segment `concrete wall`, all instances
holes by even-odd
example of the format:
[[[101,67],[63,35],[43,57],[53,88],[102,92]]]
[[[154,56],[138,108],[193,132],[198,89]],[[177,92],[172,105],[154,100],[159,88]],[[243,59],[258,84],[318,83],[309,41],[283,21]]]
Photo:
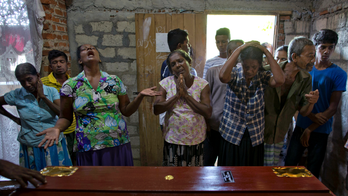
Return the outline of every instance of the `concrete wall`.
[[[348,195],[348,193],[345,187],[345,178],[347,171],[347,152],[343,147],[348,137],[347,133],[348,129],[348,94],[346,91],[342,96],[341,102],[338,110],[334,118],[333,130],[329,137],[327,148],[327,151],[321,174],[321,179],[324,184],[337,195]],[[331,29],[337,32],[339,36],[339,40],[334,53],[331,58],[332,62],[340,66],[344,70],[348,73],[348,23],[347,19],[348,15],[348,3],[341,0],[321,0],[315,2],[314,4],[315,11],[313,15],[313,19],[311,29],[311,35],[323,28]]]
[[[72,64],[71,68],[73,76],[79,73],[78,69],[75,51],[79,45],[88,43],[94,45],[99,49],[104,66],[104,70],[110,74],[114,74],[120,77],[128,88],[128,95],[132,100],[133,96],[133,92],[137,92],[136,65],[135,30],[135,13],[200,13],[206,11],[212,13],[248,13],[255,12],[263,13],[281,11],[289,11],[298,10],[299,13],[310,9],[311,5],[310,1],[297,0],[293,1],[287,0],[278,1],[264,0],[243,1],[225,0],[175,0],[121,0],[117,1],[109,0],[67,0],[68,31]],[[135,165],[140,165],[139,135],[138,130],[138,113],[134,113],[130,118],[127,118],[128,127],[130,132],[133,153]],[[282,35],[283,43],[286,38],[287,34],[295,35],[304,33],[308,36],[309,31],[305,30],[297,31],[297,23],[293,22],[293,29]],[[307,27],[308,23],[302,24],[302,26]],[[296,17],[293,21],[300,20]]]

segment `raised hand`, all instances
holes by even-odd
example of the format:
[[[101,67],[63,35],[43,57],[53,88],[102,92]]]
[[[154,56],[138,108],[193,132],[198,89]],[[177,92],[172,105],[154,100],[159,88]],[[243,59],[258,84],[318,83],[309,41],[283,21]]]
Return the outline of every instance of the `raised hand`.
[[[185,97],[187,94],[187,87],[185,81],[185,80],[182,74],[180,74],[178,79],[179,81],[179,87],[180,85],[179,91],[180,97],[185,98]]]
[[[158,91],[156,91],[154,90],[158,87],[154,86],[146,89],[143,89],[140,93],[141,95],[148,96],[157,96],[162,95],[162,92]]]
[[[47,148],[52,146],[55,144],[53,143],[58,144],[60,131],[58,128],[53,127],[51,128],[45,129],[45,130],[35,135],[38,136],[45,135],[44,139],[39,143],[38,147],[40,147],[46,142],[44,149],[48,149]]]
[[[314,104],[318,101],[319,97],[319,93],[318,89],[314,91],[310,91],[308,95],[307,93],[305,96],[307,100],[310,104]]]
[[[40,98],[44,98],[45,97],[43,89],[43,84],[40,78],[39,77],[37,84],[37,96]]]

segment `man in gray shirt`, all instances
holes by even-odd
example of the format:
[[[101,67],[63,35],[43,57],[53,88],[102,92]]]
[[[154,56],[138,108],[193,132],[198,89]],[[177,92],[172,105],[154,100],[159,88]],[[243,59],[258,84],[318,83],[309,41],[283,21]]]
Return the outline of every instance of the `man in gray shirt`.
[[[204,143],[204,166],[213,166],[219,153],[220,135],[219,131],[219,127],[224,105],[226,90],[226,84],[222,83],[219,78],[220,69],[223,67],[223,63],[222,65],[212,67],[208,69],[205,79],[209,82],[210,87],[211,91],[211,104],[213,109],[211,118],[209,119],[207,123],[210,128],[210,131]],[[244,41],[240,40],[231,40],[227,46],[227,60],[231,56],[235,49],[244,44]]]

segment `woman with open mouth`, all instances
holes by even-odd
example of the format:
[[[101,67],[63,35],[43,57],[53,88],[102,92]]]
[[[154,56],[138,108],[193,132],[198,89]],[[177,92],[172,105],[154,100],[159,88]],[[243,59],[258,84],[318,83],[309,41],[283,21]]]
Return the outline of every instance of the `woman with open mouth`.
[[[71,124],[74,112],[76,116],[76,120],[77,162],[77,166],[133,166],[133,158],[126,123],[122,115],[129,117],[137,110],[142,100],[146,96],[154,96],[162,94],[153,90],[157,87],[153,87],[142,90],[132,102],[128,99],[126,88],[119,77],[102,72],[99,65],[100,61],[99,53],[95,47],[88,44],[86,44],[78,47],[77,52],[78,62],[83,71],[75,77],[68,80],[64,83],[61,89],[61,114],[59,119],[54,127],[47,129],[40,134],[45,136],[41,144],[47,140],[51,144],[57,140],[57,136]],[[49,145],[46,144],[45,148]]]

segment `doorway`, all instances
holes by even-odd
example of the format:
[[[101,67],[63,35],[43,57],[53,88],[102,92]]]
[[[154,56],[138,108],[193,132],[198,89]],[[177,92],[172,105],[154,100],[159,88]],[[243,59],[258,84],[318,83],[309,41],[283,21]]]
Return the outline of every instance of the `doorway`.
[[[206,58],[207,60],[219,55],[219,52],[216,46],[215,41],[215,35],[217,30],[224,27],[229,28],[231,36],[231,40],[236,39],[240,39],[246,42],[254,40],[259,41],[261,44],[267,42],[273,45],[275,36],[274,33],[275,32],[276,16],[274,15],[217,15],[207,14],[207,27]]]

